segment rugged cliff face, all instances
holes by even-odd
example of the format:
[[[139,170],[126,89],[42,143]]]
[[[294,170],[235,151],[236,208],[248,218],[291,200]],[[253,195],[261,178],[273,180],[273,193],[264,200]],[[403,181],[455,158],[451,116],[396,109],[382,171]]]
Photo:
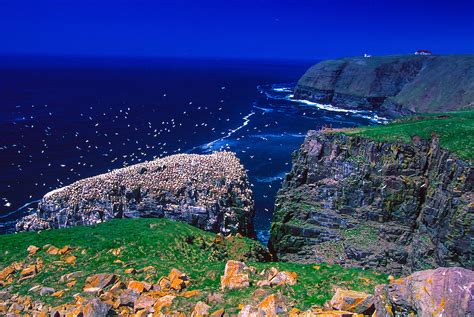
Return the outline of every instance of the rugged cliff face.
[[[474,107],[474,55],[424,56],[406,55],[402,56],[358,57],[324,61],[313,66],[301,77],[293,94],[296,99],[306,99],[321,103],[333,104],[338,107],[377,110],[383,111],[387,115],[396,116],[414,112],[432,112],[449,111]]]
[[[469,163],[440,148],[436,138],[426,141],[414,139],[412,144],[376,142],[362,137],[353,137],[341,134],[310,131],[299,151],[294,153],[293,166],[277,196],[275,212],[271,230],[270,246],[281,260],[304,262],[325,262],[373,268],[394,274],[405,274],[417,270],[440,266],[458,266],[472,268],[472,243],[473,187],[474,173]]]
[[[89,225],[109,220],[113,218],[162,217],[186,222],[204,230],[225,233],[239,233],[249,236],[253,235],[252,218],[254,214],[254,202],[245,170],[233,153],[222,152],[208,155],[180,154],[120,169],[104,174],[78,181],[68,186],[51,192],[44,196],[39,205],[37,212],[22,219],[16,225],[18,231],[39,230],[49,228],[60,228],[78,225]]]

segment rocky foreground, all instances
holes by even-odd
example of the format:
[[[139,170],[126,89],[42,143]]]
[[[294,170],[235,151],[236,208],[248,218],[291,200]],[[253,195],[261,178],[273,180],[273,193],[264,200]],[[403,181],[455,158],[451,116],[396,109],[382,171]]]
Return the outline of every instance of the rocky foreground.
[[[34,231],[52,228],[61,228],[79,225],[92,225],[115,218],[160,217],[183,221],[205,230],[227,234],[237,232],[249,236],[253,235],[252,218],[254,214],[254,202],[245,169],[233,153],[227,152],[217,152],[210,155],[179,154],[115,170],[108,173],[84,179],[46,194],[39,204],[37,212],[22,219],[16,225],[17,231]]]
[[[335,131],[310,131],[299,151],[294,154],[293,166],[277,196],[270,241],[271,247],[280,260],[308,263],[324,262],[375,269],[396,275],[408,274],[414,271],[441,266],[473,267],[472,248],[473,234],[472,227],[474,174],[470,163],[454,154],[441,148],[437,136],[428,141],[415,137],[411,143],[395,142],[378,142],[366,137],[351,136]]]
[[[295,99],[305,99],[344,108],[378,110],[389,116],[397,116],[412,113],[444,112],[470,108],[474,107],[474,55],[438,55],[428,56],[400,55],[394,56],[354,57],[323,61],[311,67],[300,79],[295,89],[294,95]]]
[[[343,269],[339,266],[323,264],[313,265],[272,262],[268,250],[256,241],[244,237],[239,234],[226,236],[203,231],[187,224],[163,219],[116,219],[93,226],[82,226],[0,236],[0,315],[16,316],[20,315],[85,316],[102,316],[106,314],[126,316],[190,316],[194,310],[194,316],[205,316],[209,314],[216,316],[235,316],[262,310],[270,317],[275,310],[285,316],[294,308],[301,311],[323,309],[324,304],[333,297],[337,289],[359,291],[367,297],[373,293],[375,286],[387,281],[386,275],[367,270]]]
[[[165,276],[160,277],[157,281],[138,280],[131,278],[124,278],[116,274],[104,273],[87,276],[82,287],[82,293],[74,295],[74,301],[53,307],[35,299],[35,294],[57,298],[62,297],[65,291],[37,285],[30,288],[28,296],[12,295],[8,291],[0,291],[0,313],[13,316],[26,314],[40,316],[74,316],[97,317],[114,315],[125,316],[204,316],[222,317],[235,315],[241,317],[274,316],[313,317],[409,316],[472,316],[474,312],[474,300],[471,295],[474,290],[474,272],[460,268],[444,268],[418,272],[410,276],[396,280],[392,279],[390,284],[376,286],[375,295],[345,289],[337,288],[333,297],[322,306],[315,305],[310,309],[302,312],[281,293],[281,289],[298,283],[298,274],[294,272],[280,271],[274,267],[258,272],[256,268],[242,262],[230,260],[226,264],[224,272],[220,277],[220,285],[222,293],[206,293],[198,289],[189,290],[192,282],[188,275],[174,268]],[[216,309],[217,304],[224,302],[223,293],[235,290],[248,289],[252,285],[256,286],[255,294],[259,293],[264,299],[254,304],[243,304],[227,310],[223,308]],[[20,282],[40,272],[44,266],[41,261],[34,264],[26,265],[20,262],[15,262],[0,271],[0,285],[11,283],[12,276],[16,271],[20,271]],[[46,244],[42,249],[51,255],[62,256],[67,264],[73,264],[76,258],[68,253],[72,248],[68,246],[60,248]],[[78,276],[83,276],[85,272],[75,271],[61,276],[59,282],[64,288],[76,285]],[[152,265],[138,270],[147,273],[157,272]],[[179,298],[190,299],[187,305],[175,305]],[[32,245],[28,248],[31,257],[40,249]],[[130,266],[125,272],[133,275],[139,271]],[[204,296],[205,300],[196,300]],[[115,253],[120,254],[119,248]]]

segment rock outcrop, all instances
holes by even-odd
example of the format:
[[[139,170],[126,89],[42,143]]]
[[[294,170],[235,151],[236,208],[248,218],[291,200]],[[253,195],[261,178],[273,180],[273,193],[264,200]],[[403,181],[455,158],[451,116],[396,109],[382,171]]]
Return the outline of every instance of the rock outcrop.
[[[17,231],[25,231],[67,227],[77,225],[90,225],[116,218],[151,217],[163,217],[188,223],[204,230],[225,233],[240,233],[247,236],[253,236],[252,218],[254,214],[254,202],[245,169],[233,153],[227,152],[217,152],[210,155],[180,154],[115,170],[108,173],[84,179],[46,194],[41,201],[36,212],[21,219],[16,225]]]
[[[306,263],[325,262],[375,269],[396,275],[407,274],[417,270],[443,266],[457,266],[472,268],[473,210],[473,186],[474,174],[470,164],[451,153],[440,148],[436,136],[427,142],[414,137],[413,144],[376,142],[366,138],[350,136],[339,133],[330,133],[310,131],[299,151],[294,153],[292,170],[287,176],[277,196],[269,246],[280,260]]]
[[[294,99],[304,99],[345,108],[352,108],[374,110],[379,110],[390,116],[396,116],[414,112],[436,112],[457,110],[474,107],[474,55],[415,56],[411,55],[399,56],[357,57],[323,61],[311,67],[300,79],[295,89]]]
[[[465,316],[474,316],[474,272],[470,270],[459,268],[439,268],[434,270],[419,271],[405,278],[395,280],[390,284],[377,286],[375,290],[376,317],[395,316]]]

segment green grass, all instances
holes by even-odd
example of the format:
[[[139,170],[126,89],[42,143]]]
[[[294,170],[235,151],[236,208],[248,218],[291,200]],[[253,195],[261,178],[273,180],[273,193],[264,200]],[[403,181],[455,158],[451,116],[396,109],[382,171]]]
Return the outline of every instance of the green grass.
[[[386,125],[355,128],[344,131],[345,134],[353,136],[360,136],[383,142],[400,142],[411,143],[413,136],[418,136],[423,139],[430,139],[433,133],[439,136],[441,147],[455,153],[461,158],[472,161],[474,157],[474,110],[463,111],[433,114],[421,115],[413,117],[408,117]]]
[[[378,233],[378,229],[370,225],[362,224],[354,228],[345,230],[340,233],[345,237],[347,242],[355,245],[362,246],[371,246],[377,242]]]
[[[332,297],[335,285],[361,291],[372,292],[374,285],[386,282],[386,275],[357,269],[346,269],[336,265],[321,264],[317,270],[311,265],[286,263],[262,262],[268,254],[265,248],[255,241],[245,238],[234,237],[223,245],[213,243],[217,235],[202,231],[189,225],[164,219],[126,219],[115,220],[91,227],[80,226],[71,228],[45,231],[38,233],[22,233],[0,236],[0,269],[16,261],[24,261],[32,264],[38,257],[44,260],[44,269],[32,279],[14,283],[8,286],[12,288],[11,292],[26,295],[31,287],[38,284],[60,290],[67,287],[58,283],[63,274],[78,271],[84,271],[76,285],[69,289],[62,298],[34,295],[40,300],[51,305],[55,305],[74,300],[72,295],[81,292],[87,276],[98,273],[117,273],[125,280],[132,278],[138,280],[145,280],[147,274],[151,274],[147,281],[154,283],[163,275],[167,275],[172,268],[176,268],[186,273],[191,279],[190,290],[199,288],[204,294],[187,299],[178,298],[175,304],[181,307],[191,306],[199,300],[205,300],[210,293],[222,293],[220,289],[220,279],[227,259],[243,260],[248,264],[256,267],[258,272],[273,265],[281,270],[295,271],[298,275],[298,283],[293,286],[284,286],[273,289],[267,288],[255,294],[256,286],[251,286],[246,289],[223,292],[224,302],[213,306],[213,308],[225,307],[229,308],[263,299],[264,293],[280,291],[300,308],[307,308],[314,304],[321,304]],[[66,264],[61,261],[65,256],[49,255],[42,249],[35,255],[28,258],[27,246],[32,245],[40,247],[50,244],[60,247],[68,245],[73,248],[72,254],[77,257],[76,264]],[[140,269],[151,265],[156,269],[147,273],[126,274],[125,269],[130,268]],[[113,255],[110,250],[118,248],[123,249],[118,256]],[[18,272],[14,281],[18,281]]]

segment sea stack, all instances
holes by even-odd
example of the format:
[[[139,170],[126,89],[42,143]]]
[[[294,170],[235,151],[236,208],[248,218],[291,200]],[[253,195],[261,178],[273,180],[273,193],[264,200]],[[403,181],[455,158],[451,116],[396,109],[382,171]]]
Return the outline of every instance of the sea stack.
[[[239,233],[248,236],[253,236],[254,203],[246,171],[233,152],[216,152],[209,155],[179,154],[115,170],[107,173],[77,181],[68,186],[53,191],[45,195],[40,202],[36,212],[21,219],[16,226],[17,231],[34,231],[51,228],[61,228],[79,225],[91,225],[115,218],[163,217],[188,223],[204,230],[226,234]]]

